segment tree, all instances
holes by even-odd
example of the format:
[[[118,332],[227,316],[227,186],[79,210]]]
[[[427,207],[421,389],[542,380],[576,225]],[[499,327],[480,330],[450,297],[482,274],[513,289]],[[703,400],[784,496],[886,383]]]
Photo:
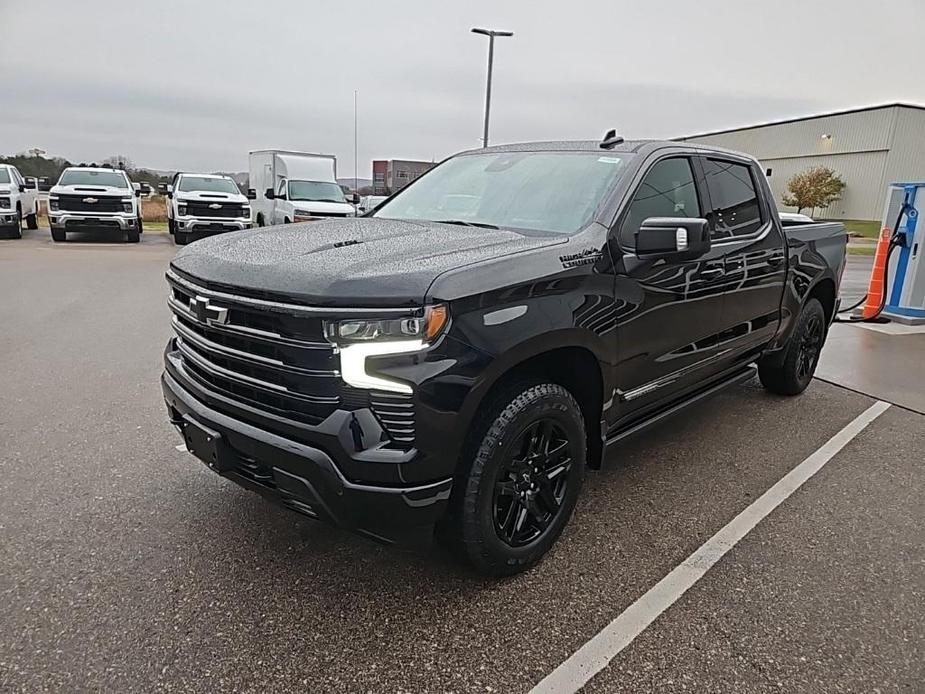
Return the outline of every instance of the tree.
[[[130,170],[135,169],[134,162],[128,156],[119,154],[120,155],[112,155],[106,158],[102,161],[102,165],[106,167],[119,169]]]
[[[790,207],[796,207],[798,213],[807,208],[826,208],[833,202],[839,199],[846,184],[832,169],[824,166],[817,166],[796,174],[790,178],[787,185],[788,193],[784,194],[782,198],[783,204]]]

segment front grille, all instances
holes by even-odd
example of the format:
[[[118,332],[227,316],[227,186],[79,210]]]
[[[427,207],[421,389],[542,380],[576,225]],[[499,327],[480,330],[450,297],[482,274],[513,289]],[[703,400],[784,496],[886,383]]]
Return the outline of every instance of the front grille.
[[[59,211],[65,212],[66,211],[88,213],[98,212],[102,213],[123,212],[123,204],[120,197],[109,196],[105,196],[97,194],[82,194],[80,195],[59,195],[58,198]]]
[[[230,218],[240,218],[246,216],[243,210],[243,206],[237,203],[199,201],[186,201],[187,215],[197,217]]]
[[[320,423],[337,409],[350,410],[369,408],[389,435],[391,446],[409,448],[414,442],[414,407],[410,396],[351,388],[343,383],[339,371],[339,358],[323,335],[323,309],[252,298],[210,288],[205,284],[182,277],[171,270],[166,275],[171,288],[168,300],[179,354],[185,373],[201,386],[242,404],[295,421],[313,425]]]

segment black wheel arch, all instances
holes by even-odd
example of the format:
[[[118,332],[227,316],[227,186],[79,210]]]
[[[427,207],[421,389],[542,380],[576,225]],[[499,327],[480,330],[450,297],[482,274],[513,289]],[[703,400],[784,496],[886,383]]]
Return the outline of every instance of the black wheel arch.
[[[604,451],[602,419],[603,404],[607,399],[606,394],[614,388],[605,375],[608,371],[602,363],[602,357],[589,347],[564,338],[550,342],[547,338],[532,340],[494,359],[478,380],[463,403],[458,415],[463,425],[460,429],[468,433],[476,425],[485,403],[491,402],[498,392],[517,383],[556,383],[569,391],[581,407],[587,434],[587,459],[589,467],[600,468]]]

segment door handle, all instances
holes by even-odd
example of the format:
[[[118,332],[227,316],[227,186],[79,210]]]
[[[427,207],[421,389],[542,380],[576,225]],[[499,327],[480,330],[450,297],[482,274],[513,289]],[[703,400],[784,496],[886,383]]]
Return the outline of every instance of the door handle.
[[[723,269],[720,267],[708,267],[703,269],[699,273],[699,277],[705,279],[714,279],[722,276],[725,274]]]

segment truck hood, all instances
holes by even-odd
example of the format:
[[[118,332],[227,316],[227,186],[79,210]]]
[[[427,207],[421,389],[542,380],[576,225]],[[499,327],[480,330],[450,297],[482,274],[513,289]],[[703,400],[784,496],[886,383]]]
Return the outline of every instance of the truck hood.
[[[85,195],[89,196],[98,195],[118,196],[127,197],[134,197],[134,191],[129,189],[108,186],[88,185],[55,185],[50,190],[51,195],[65,194],[70,195]]]
[[[206,191],[183,191],[174,193],[176,200],[181,201],[230,202],[242,204],[247,204],[249,201],[243,194],[234,194]]]
[[[515,232],[435,223],[363,218],[350,218],[342,220],[316,221],[224,234],[200,240],[180,251],[171,263],[174,268],[192,277],[216,284],[319,306],[420,306],[425,300],[430,286],[441,273],[516,253],[527,252],[567,242],[564,237],[530,236]]]

